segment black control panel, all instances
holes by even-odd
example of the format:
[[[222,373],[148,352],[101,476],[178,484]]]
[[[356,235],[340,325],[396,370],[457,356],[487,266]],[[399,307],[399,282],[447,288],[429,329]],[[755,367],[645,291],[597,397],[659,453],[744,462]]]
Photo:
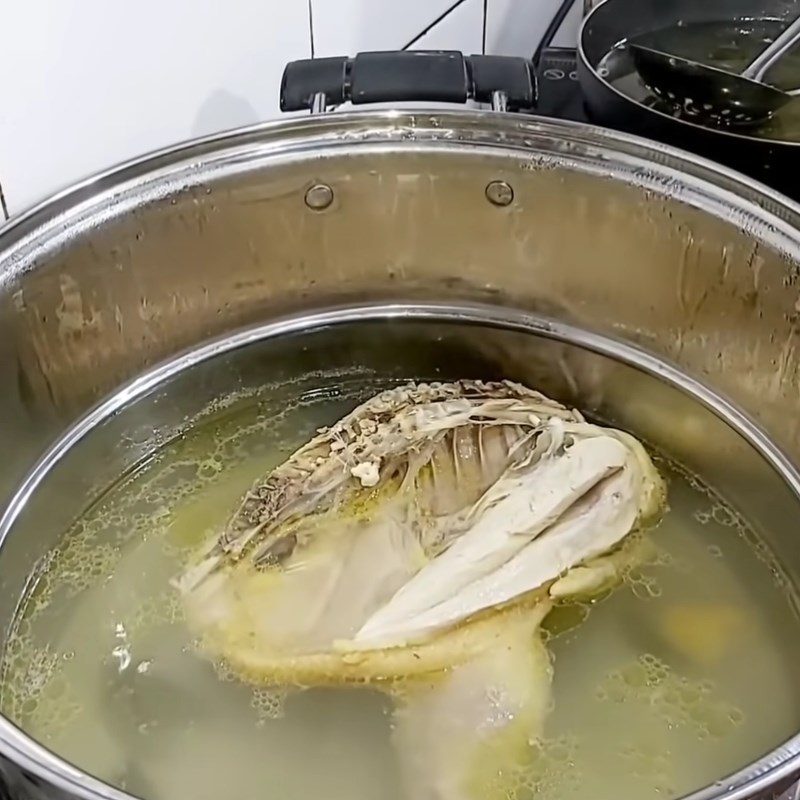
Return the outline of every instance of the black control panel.
[[[543,51],[537,72],[539,93],[536,113],[546,116],[585,122],[589,121],[577,77],[576,70],[576,51],[571,48],[548,48]]]

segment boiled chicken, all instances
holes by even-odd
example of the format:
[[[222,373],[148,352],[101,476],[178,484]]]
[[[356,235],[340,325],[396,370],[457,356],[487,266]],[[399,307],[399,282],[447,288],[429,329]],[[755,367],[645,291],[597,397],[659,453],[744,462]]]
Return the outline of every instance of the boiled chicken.
[[[557,599],[599,591],[618,579],[630,552],[624,540],[654,520],[665,500],[662,483],[644,447],[627,433],[589,423],[579,414],[518,383],[467,381],[408,385],[377,395],[319,434],[252,487],[229,523],[178,580],[191,626],[201,635],[205,648],[250,682],[298,687],[365,683],[383,688],[396,698],[395,737],[409,795],[436,800],[460,800],[486,793],[485,772],[501,774],[540,734],[549,699],[550,665],[540,638],[539,625]]]

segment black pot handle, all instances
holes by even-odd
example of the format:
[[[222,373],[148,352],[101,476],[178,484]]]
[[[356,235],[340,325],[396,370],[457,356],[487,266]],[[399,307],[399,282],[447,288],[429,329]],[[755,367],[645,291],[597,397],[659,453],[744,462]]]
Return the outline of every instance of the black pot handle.
[[[476,55],[464,56],[460,51],[387,51],[358,53],[354,58],[338,57],[298,60],[287,64],[281,81],[280,106],[282,111],[310,110],[314,113],[350,100],[355,105],[383,102],[441,102],[464,103],[469,99],[490,104],[497,110],[521,111],[536,108],[537,84],[532,61],[520,57]]]

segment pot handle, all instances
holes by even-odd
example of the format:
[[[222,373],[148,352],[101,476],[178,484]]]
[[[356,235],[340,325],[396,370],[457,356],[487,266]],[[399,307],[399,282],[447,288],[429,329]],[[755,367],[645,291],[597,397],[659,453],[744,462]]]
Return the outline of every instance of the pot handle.
[[[468,99],[491,104],[495,110],[529,110],[535,108],[537,96],[537,83],[532,61],[521,57],[476,55],[464,56],[460,51],[388,51],[359,53],[354,58],[338,57],[299,60],[288,63],[283,74],[280,91],[280,107],[283,112],[302,110],[320,113],[333,106],[349,101],[356,105],[383,102],[401,102],[408,101],[465,103]]]

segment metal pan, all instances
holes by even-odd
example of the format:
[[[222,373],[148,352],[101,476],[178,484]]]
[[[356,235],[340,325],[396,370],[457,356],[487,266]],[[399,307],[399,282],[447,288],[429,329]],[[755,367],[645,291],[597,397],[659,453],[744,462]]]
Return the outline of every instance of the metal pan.
[[[800,197],[800,186],[795,176],[800,165],[800,135],[797,141],[761,137],[746,130],[711,129],[651,107],[630,97],[611,84],[603,73],[601,62],[614,47],[624,40],[674,26],[745,18],[775,20],[791,19],[797,12],[797,4],[783,0],[707,0],[699,4],[696,0],[604,0],[586,14],[579,33],[577,72],[591,117],[601,124],[638,134],[704,155],[764,182],[795,198]]]

